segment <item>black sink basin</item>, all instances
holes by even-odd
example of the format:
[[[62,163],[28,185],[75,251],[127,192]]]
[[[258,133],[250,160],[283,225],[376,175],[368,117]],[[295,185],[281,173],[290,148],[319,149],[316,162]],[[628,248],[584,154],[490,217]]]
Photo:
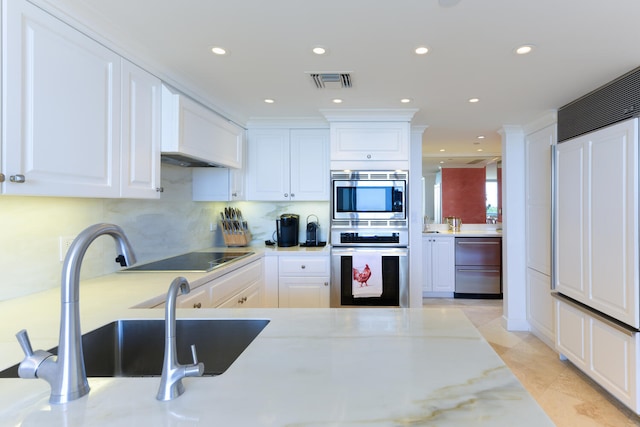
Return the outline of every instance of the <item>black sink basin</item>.
[[[165,321],[161,320],[117,320],[83,335],[83,347],[87,377],[116,377],[161,376],[164,351]],[[262,319],[179,319],[176,323],[177,351],[179,364],[192,364],[192,359],[190,345],[195,344],[199,361],[204,363],[204,375],[219,375],[225,372],[270,321]],[[0,372],[0,378],[17,378],[18,364]],[[52,354],[57,354],[57,347],[49,350]]]

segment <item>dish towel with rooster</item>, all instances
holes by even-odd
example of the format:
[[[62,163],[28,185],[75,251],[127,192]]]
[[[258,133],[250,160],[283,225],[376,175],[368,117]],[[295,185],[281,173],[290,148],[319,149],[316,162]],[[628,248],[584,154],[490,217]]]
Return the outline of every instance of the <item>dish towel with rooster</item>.
[[[382,284],[382,259],[381,255],[375,254],[357,254],[352,257],[352,292],[354,298],[361,298],[380,297],[383,291]]]

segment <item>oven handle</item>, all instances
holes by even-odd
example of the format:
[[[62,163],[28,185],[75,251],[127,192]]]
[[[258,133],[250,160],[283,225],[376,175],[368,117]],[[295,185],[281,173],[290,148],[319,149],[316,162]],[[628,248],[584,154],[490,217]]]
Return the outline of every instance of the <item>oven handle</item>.
[[[385,256],[408,256],[409,248],[407,247],[372,247],[368,246],[348,247],[339,247],[333,246],[331,249],[331,255],[347,256],[351,256],[356,253],[360,254],[368,252],[373,253],[379,254]]]

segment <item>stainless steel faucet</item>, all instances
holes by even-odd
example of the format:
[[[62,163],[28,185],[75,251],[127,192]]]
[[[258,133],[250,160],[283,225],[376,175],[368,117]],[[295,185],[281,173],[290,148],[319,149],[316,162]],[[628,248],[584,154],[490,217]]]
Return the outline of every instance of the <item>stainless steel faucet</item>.
[[[91,243],[98,237],[102,235],[109,235],[113,237],[119,250],[119,254],[115,261],[124,266],[131,265],[136,262],[136,258],[129,242],[122,229],[114,224],[96,224],[87,228],[76,237],[69,248],[63,265],[61,289],[61,314],[59,344],[57,357],[48,352],[41,350],[33,351],[26,330],[22,330],[16,335],[25,355],[25,359],[20,363],[18,371],[20,378],[41,378],[48,382],[51,387],[50,403],[65,403],[79,398],[87,394],[90,390],[86,375],[82,345],[79,311],[79,283],[81,264],[84,256]]]
[[[163,401],[171,400],[181,395],[184,391],[184,387],[181,380],[186,377],[202,376],[204,371],[204,364],[198,362],[195,345],[191,345],[193,361],[193,365],[180,365],[177,360],[176,341],[176,302],[179,291],[182,295],[190,292],[189,282],[183,277],[178,277],[174,279],[169,288],[165,305],[165,346],[163,367],[161,381],[157,395],[157,399]]]

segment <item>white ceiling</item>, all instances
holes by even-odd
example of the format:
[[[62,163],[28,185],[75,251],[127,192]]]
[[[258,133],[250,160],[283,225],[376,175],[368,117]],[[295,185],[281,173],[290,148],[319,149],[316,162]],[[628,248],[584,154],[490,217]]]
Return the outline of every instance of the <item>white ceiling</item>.
[[[241,125],[260,118],[322,118],[321,109],[417,108],[414,125],[428,125],[423,141],[424,156],[476,155],[479,147],[489,156],[500,153],[500,138],[497,132],[502,126],[526,124],[640,65],[640,0],[362,0],[324,0],[320,2],[284,0],[32,0],[47,3],[84,22],[88,33],[99,33],[124,54],[140,61],[164,78],[169,78]],[[315,89],[307,72],[351,72],[353,87],[349,89]],[[536,45],[530,55],[516,56],[512,50],[522,44]],[[222,46],[229,51],[225,57],[210,53],[211,46]],[[319,44],[329,50],[323,57],[312,54],[310,50]],[[412,51],[421,44],[430,47],[428,55],[418,56]],[[339,106],[330,101],[337,96],[345,101]],[[411,104],[400,104],[400,98],[413,98]],[[474,105],[466,101],[474,96],[481,100]],[[274,98],[275,104],[264,104],[264,98]]]

